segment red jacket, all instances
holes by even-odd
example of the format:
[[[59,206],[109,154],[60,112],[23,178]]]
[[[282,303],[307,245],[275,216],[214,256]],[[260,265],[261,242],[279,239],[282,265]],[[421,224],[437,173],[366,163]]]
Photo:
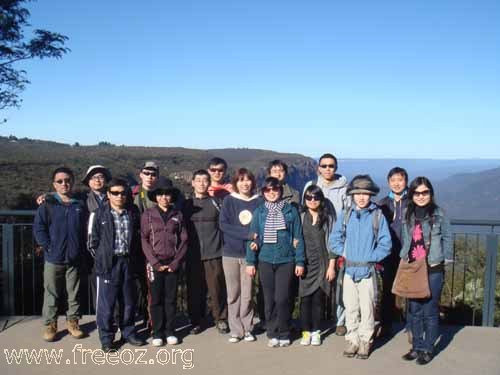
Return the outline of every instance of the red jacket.
[[[167,265],[175,272],[183,260],[187,252],[188,236],[182,213],[176,209],[170,209],[165,223],[157,206],[144,211],[141,217],[141,231],[142,249],[149,263],[157,270],[163,265]]]

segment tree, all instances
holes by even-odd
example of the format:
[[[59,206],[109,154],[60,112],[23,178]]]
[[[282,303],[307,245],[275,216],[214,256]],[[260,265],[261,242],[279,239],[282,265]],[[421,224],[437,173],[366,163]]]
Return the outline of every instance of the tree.
[[[14,64],[20,61],[36,58],[42,59],[47,58],[60,58],[70,50],[63,45],[69,38],[60,34],[44,30],[34,29],[32,39],[26,39],[24,35],[24,30],[32,25],[28,21],[31,13],[24,6],[24,4],[33,0],[0,0],[0,111],[9,107],[19,108],[21,104],[22,100],[19,95],[30,82],[26,77],[26,71],[16,68]]]

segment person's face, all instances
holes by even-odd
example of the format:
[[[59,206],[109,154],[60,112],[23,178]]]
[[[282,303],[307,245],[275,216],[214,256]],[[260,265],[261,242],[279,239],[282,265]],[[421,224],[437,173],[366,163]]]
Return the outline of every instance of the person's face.
[[[140,174],[140,177],[142,185],[146,190],[151,190],[155,185],[157,181],[158,177],[158,173],[156,170],[150,169],[143,169]]]
[[[213,182],[217,183],[221,183],[223,180],[225,176],[225,169],[224,164],[218,164],[216,165],[210,165],[208,169],[208,173],[210,174],[211,180]]]
[[[267,187],[263,189],[263,194],[266,201],[271,202],[275,202],[279,200],[281,196],[281,190],[278,188],[280,187]]]
[[[359,209],[363,209],[368,207],[370,203],[370,201],[371,195],[366,193],[357,193],[352,195],[355,203]]]
[[[402,174],[398,173],[396,173],[390,177],[388,181],[391,191],[395,193],[396,194],[400,194],[405,190],[407,183],[407,182],[405,178]]]
[[[417,206],[422,207],[423,207],[429,204],[431,200],[431,191],[426,185],[422,184],[415,189],[413,196],[413,201]]]
[[[192,186],[195,193],[198,194],[203,195],[207,193],[210,182],[208,176],[202,175],[196,175],[192,181]]]
[[[162,192],[161,191],[157,194],[156,195],[156,200],[159,207],[165,210],[169,208],[172,203],[172,197],[170,193]]]
[[[106,182],[106,178],[104,174],[99,172],[94,174],[89,178],[88,183],[89,186],[92,191],[101,191],[104,189]]]
[[[324,179],[328,181],[333,181],[336,170],[337,167],[334,159],[330,158],[324,158],[320,160],[318,167],[318,172]]]
[[[126,203],[127,195],[126,189],[122,186],[115,186],[110,188],[107,194],[108,199],[112,207],[116,207],[120,209],[124,207]]]
[[[237,190],[240,194],[248,196],[251,194],[252,188],[252,180],[251,180],[246,176],[241,177],[236,183]]]
[[[305,203],[307,208],[311,210],[316,211],[318,210],[321,202],[319,196],[314,194],[306,193],[304,197]]]
[[[60,195],[67,195],[71,193],[73,186],[73,180],[69,174],[63,172],[59,172],[54,176],[53,185],[54,188],[56,192]]]
[[[269,176],[272,177],[276,178],[281,182],[283,182],[285,180],[286,174],[284,169],[279,165],[276,165],[272,167],[269,172]]]

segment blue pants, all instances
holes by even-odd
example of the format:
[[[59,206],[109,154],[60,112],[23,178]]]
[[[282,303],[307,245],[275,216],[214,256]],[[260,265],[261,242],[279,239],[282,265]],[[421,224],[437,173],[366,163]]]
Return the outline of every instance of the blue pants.
[[[411,331],[413,335],[413,349],[417,351],[423,351],[432,353],[434,348],[434,344],[438,337],[439,333],[439,305],[444,279],[444,272],[434,272],[429,274],[429,283],[431,294],[431,298],[421,299],[409,299],[409,305],[411,324]]]
[[[135,315],[136,293],[135,284],[129,269],[129,262],[127,258],[121,257],[117,257],[113,259],[113,268],[109,279],[99,276],[97,278],[97,295],[96,318],[101,344],[112,344],[116,330],[116,325],[113,324],[114,311],[116,302],[120,301],[119,305],[121,311],[119,313],[120,321],[116,322],[121,329],[122,337],[126,339],[135,333]]]

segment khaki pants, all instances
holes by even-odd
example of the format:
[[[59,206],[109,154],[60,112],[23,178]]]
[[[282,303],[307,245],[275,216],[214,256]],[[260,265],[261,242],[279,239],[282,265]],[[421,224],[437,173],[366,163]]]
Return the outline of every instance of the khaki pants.
[[[246,266],[244,258],[223,257],[223,265],[227,289],[228,317],[228,321],[232,336],[244,337],[245,332],[251,332],[253,328],[253,323],[254,311],[252,301],[252,278],[246,272]]]
[[[366,342],[371,342],[374,331],[374,325],[375,321],[374,317],[376,288],[376,279],[373,275],[368,278],[355,282],[345,273],[344,280],[343,297],[346,314],[346,325],[347,331],[345,339],[358,346],[361,341]]]

